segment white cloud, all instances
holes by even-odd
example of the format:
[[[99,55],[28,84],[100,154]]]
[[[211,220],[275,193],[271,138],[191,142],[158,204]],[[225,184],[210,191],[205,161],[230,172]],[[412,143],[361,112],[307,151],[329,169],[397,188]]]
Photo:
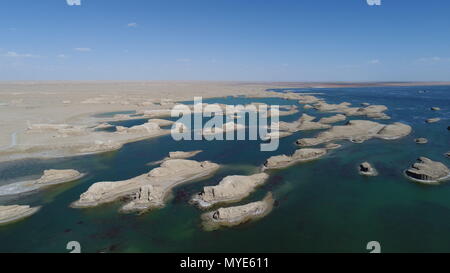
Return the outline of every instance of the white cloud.
[[[93,50],[90,48],[74,48],[75,51],[82,52],[89,52]]]
[[[7,53],[3,55],[4,57],[19,58],[37,58],[41,56],[30,54],[20,54],[16,52],[12,51],[8,51]]]
[[[134,27],[134,28],[138,26],[138,24],[134,22],[130,23],[128,23],[127,26],[130,27]]]
[[[56,56],[59,58],[64,59],[68,57],[68,56],[64,54],[60,54]]]
[[[380,64],[381,62],[381,61],[377,59],[372,59],[374,60],[371,60],[367,63],[372,64]]]
[[[436,56],[432,57],[424,57],[417,60],[417,61],[425,63],[434,63],[439,62],[445,60],[440,57]]]

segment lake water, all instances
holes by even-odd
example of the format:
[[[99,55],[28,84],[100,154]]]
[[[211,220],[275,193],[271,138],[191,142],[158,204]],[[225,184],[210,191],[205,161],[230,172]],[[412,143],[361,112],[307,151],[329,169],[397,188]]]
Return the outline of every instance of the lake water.
[[[42,207],[38,213],[24,220],[0,227],[0,252],[68,252],[65,245],[70,241],[79,241],[84,252],[368,252],[365,247],[369,241],[379,241],[383,252],[450,252],[450,182],[435,186],[416,184],[403,177],[403,171],[420,156],[425,156],[450,166],[450,159],[444,155],[450,148],[450,86],[433,87],[378,87],[293,90],[297,92],[321,92],[328,103],[351,102],[354,106],[364,102],[387,105],[392,119],[378,121],[382,123],[403,122],[413,126],[412,134],[399,140],[388,141],[375,139],[359,144],[342,141],[343,147],[330,153],[322,159],[270,172],[270,180],[240,204],[262,199],[268,191],[272,191],[278,204],[266,218],[236,227],[210,232],[203,231],[200,226],[201,211],[187,203],[191,195],[201,190],[203,186],[217,184],[224,176],[238,174],[247,175],[255,173],[269,156],[281,154],[292,154],[297,147],[293,144],[297,139],[316,135],[319,131],[300,132],[280,140],[280,148],[274,152],[260,152],[260,141],[175,141],[168,136],[128,144],[118,151],[103,154],[61,159],[41,160],[34,159],[0,163],[0,185],[22,180],[39,177],[43,170],[73,168],[89,174],[83,179],[25,196],[0,199],[0,204],[25,204]],[[192,159],[213,161],[223,166],[213,177],[176,187],[165,208],[141,215],[117,213],[121,201],[89,209],[73,209],[68,206],[95,182],[124,180],[147,172],[155,167],[146,164],[164,158],[169,151],[205,150]],[[286,105],[298,102],[273,98],[267,99],[223,98],[203,100],[209,103],[243,104],[253,102]],[[362,161],[369,161],[376,167],[380,175],[376,177],[363,177],[358,174],[357,167]],[[318,113],[314,110],[302,110],[299,114],[279,118],[285,121],[295,121],[303,112],[318,117],[333,115]],[[422,136],[429,140],[429,144],[419,145],[412,140]],[[428,124],[423,121],[432,117],[441,117],[441,122]],[[440,107],[442,111],[430,111],[432,106]],[[125,125],[142,124],[140,120]]]

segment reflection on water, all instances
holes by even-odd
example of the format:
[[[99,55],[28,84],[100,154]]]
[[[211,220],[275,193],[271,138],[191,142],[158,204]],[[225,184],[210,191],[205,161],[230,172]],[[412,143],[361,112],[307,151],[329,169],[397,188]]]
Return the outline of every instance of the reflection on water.
[[[127,144],[121,150],[104,154],[61,159],[41,160],[25,160],[0,164],[0,184],[40,175],[43,170],[51,168],[75,168],[90,175],[75,182],[53,187],[48,190],[11,200],[0,199],[1,204],[19,204],[42,205],[42,209],[35,215],[23,221],[0,227],[0,252],[66,252],[65,245],[70,241],[79,241],[84,252],[332,252],[364,252],[368,241],[379,241],[386,252],[408,251],[413,252],[450,251],[450,197],[450,183],[432,187],[410,182],[401,173],[419,156],[426,156],[450,165],[450,160],[442,154],[450,150],[450,133],[447,129],[450,118],[450,87],[394,87],[321,89],[322,96],[328,103],[352,102],[355,106],[365,102],[388,105],[392,120],[381,123],[401,121],[413,126],[413,133],[404,139],[389,141],[375,139],[359,144],[344,142],[343,148],[333,151],[323,159],[298,165],[282,170],[270,171],[270,180],[241,204],[260,199],[271,190],[277,200],[275,209],[266,218],[234,228],[205,233],[200,227],[200,211],[187,203],[188,198],[206,185],[215,185],[226,175],[255,173],[268,157],[283,153],[290,154],[295,152],[295,139],[316,135],[317,131],[297,133],[281,140],[279,149],[274,152],[259,152],[260,141],[174,141],[168,136]],[[180,186],[175,189],[165,208],[142,215],[125,215],[117,212],[120,202],[89,209],[73,209],[68,206],[92,184],[99,181],[114,181],[126,179],[145,173],[155,167],[146,164],[164,158],[168,151],[205,150],[192,158],[196,160],[209,160],[224,165],[217,174],[205,180]],[[203,100],[207,103],[245,104],[253,101],[284,105],[298,103],[281,99],[229,98]],[[366,160],[372,163],[381,174],[376,177],[358,176],[357,165]],[[284,121],[296,120],[303,112],[318,117],[333,115],[317,113],[313,110],[302,110],[299,114],[279,118]],[[425,136],[430,142],[425,145],[416,145],[412,139]],[[443,121],[426,125],[425,118],[440,117]],[[133,120],[116,124],[133,126],[146,120]],[[432,106],[441,107],[442,111],[430,111]],[[119,113],[107,113],[111,117]]]

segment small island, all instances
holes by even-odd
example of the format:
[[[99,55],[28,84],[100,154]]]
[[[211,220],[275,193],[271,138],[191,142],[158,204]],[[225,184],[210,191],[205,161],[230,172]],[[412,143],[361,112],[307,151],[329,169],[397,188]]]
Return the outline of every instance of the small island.
[[[115,201],[121,198],[125,198],[131,200],[121,208],[121,212],[142,212],[154,208],[162,208],[165,204],[165,200],[172,188],[180,184],[206,177],[210,175],[219,169],[219,165],[208,161],[198,162],[199,161],[180,159],[172,159],[163,162],[160,167],[154,169],[147,173],[124,181],[108,182],[98,182],[90,186],[86,192],[80,195],[80,199],[72,204],[72,207],[79,208],[83,208],[94,207],[106,203]]]
[[[406,176],[412,180],[418,182],[427,184],[431,184],[438,183],[445,180],[450,179],[450,170],[443,163],[434,161],[428,158],[424,157],[420,157],[410,168],[405,171]]]
[[[271,211],[273,207],[274,201],[272,194],[269,192],[263,200],[239,206],[223,208],[220,208],[211,212],[205,213],[201,216],[203,229],[207,231],[210,231],[218,229],[221,227],[231,227],[239,225],[249,221],[259,219],[267,215]]]
[[[296,164],[296,163],[309,161],[317,159],[327,154],[327,149],[319,149],[305,148],[296,150],[292,156],[283,155],[275,156],[270,157],[263,165],[263,170],[268,169],[275,169],[284,168]]]
[[[209,208],[216,204],[221,203],[228,203],[237,202],[245,198],[259,186],[261,185],[268,179],[269,175],[264,173],[260,173],[249,176],[245,176],[235,175],[225,177],[218,185],[214,186],[207,186],[203,188],[203,191],[197,194],[192,197],[191,202],[192,203],[203,209]]]
[[[45,170],[43,174],[40,178],[36,180],[19,182],[13,183],[0,187],[0,196],[21,194],[38,190],[49,186],[54,185],[70,182],[77,180],[81,178],[85,175],[76,170],[71,169],[63,170],[56,170],[52,169],[50,170]]]
[[[359,165],[359,174],[367,176],[377,176],[378,174],[377,170],[369,163],[368,162],[364,162]]]

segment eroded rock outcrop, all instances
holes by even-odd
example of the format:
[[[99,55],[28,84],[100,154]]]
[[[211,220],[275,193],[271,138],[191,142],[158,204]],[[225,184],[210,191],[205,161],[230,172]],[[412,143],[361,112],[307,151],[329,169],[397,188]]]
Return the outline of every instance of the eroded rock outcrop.
[[[263,165],[263,169],[275,169],[284,168],[295,164],[301,162],[309,161],[314,160],[326,155],[327,151],[326,149],[319,149],[305,148],[296,150],[292,156],[283,155],[275,156],[270,157]]]
[[[269,175],[264,173],[261,173],[248,176],[234,175],[225,177],[218,185],[214,186],[207,186],[203,188],[203,191],[193,196],[190,202],[201,208],[208,208],[216,204],[221,203],[230,203],[239,201],[245,198],[259,186],[263,184],[268,179]]]
[[[346,120],[346,116],[342,114],[338,114],[333,116],[321,118],[319,121],[320,123],[324,123],[328,124],[331,123],[335,123]]]
[[[15,195],[34,191],[39,190],[48,186],[70,182],[77,180],[83,177],[85,175],[75,170],[71,169],[65,170],[53,170],[45,170],[43,175],[39,179],[35,180],[18,182],[5,185],[0,187],[0,196]]]
[[[35,213],[39,210],[39,207],[31,207],[27,205],[11,205],[9,206],[0,206],[0,224],[4,224],[13,222],[30,216]]]
[[[378,173],[376,169],[368,162],[364,162],[359,165],[359,174],[367,176],[374,176],[378,175]]]
[[[434,161],[428,158],[424,157],[420,157],[410,168],[405,171],[405,174],[411,179],[418,182],[429,183],[436,183],[450,178],[450,170],[443,163]]]
[[[239,206],[223,208],[220,208],[211,212],[205,213],[201,216],[203,228],[207,231],[215,230],[221,227],[231,227],[239,225],[249,221],[258,219],[263,217],[267,215],[271,211],[273,207],[274,201],[272,194],[269,192],[263,200]]]
[[[175,159],[171,159],[162,163],[161,166],[152,170],[148,173],[124,181],[110,182],[99,182],[92,185],[85,193],[81,194],[80,199],[72,204],[73,207],[81,208],[86,207],[93,207],[105,203],[114,201],[120,198],[127,197],[133,199],[121,209],[125,212],[140,211],[164,206],[164,202],[166,197],[173,187],[182,183],[190,181],[210,175],[218,169],[219,165],[208,161],[198,162],[193,160]]]
[[[285,131],[293,133],[296,132],[301,131],[312,130],[327,129],[332,127],[328,124],[324,124],[319,122],[313,122],[316,118],[312,116],[305,114],[303,114],[297,121],[291,122],[279,122],[278,124],[280,132],[281,131]]]
[[[129,128],[121,126],[116,126],[116,129],[118,133],[136,133],[138,134],[143,133],[147,133],[147,132],[151,133],[157,131],[158,131],[161,129],[159,125],[156,123],[152,122],[148,122],[146,123],[141,125],[137,125]]]
[[[425,138],[417,138],[413,140],[418,144],[424,144],[428,143],[428,140]]]
[[[350,120],[346,125],[334,126],[330,129],[319,134],[313,138],[304,138],[297,140],[297,144],[301,146],[313,146],[332,141],[339,140],[348,140],[353,142],[360,143],[372,138],[379,138],[389,140],[401,138],[410,134],[412,129],[409,125],[397,122],[392,124],[386,125],[372,121],[364,120]]]
[[[427,123],[435,123],[440,121],[442,119],[438,118],[429,118],[431,119],[427,119],[426,122]]]

